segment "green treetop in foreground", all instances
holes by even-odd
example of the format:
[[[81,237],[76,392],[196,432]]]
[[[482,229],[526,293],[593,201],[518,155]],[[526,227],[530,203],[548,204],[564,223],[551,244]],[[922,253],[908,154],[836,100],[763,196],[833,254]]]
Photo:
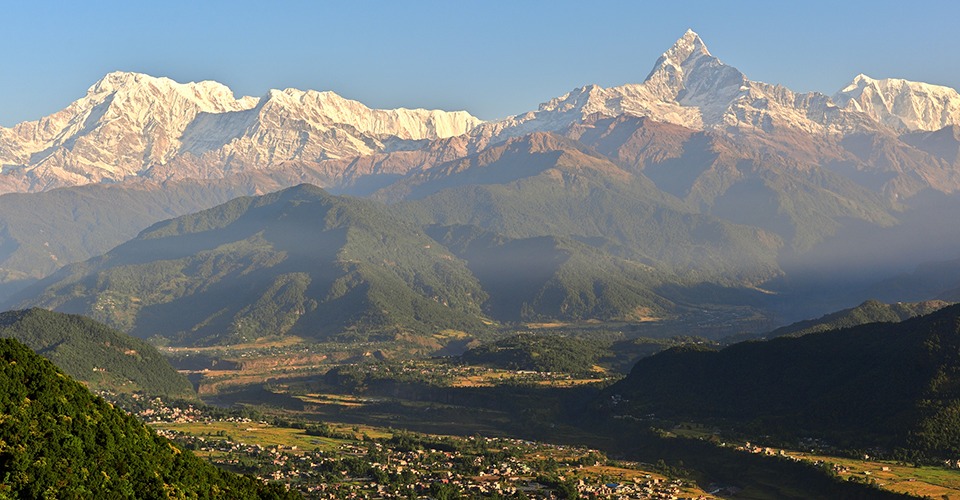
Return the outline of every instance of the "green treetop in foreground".
[[[296,498],[279,485],[265,485],[250,477],[231,474],[207,463],[158,436],[142,422],[108,404],[62,373],[50,362],[14,339],[0,339],[0,498]]]

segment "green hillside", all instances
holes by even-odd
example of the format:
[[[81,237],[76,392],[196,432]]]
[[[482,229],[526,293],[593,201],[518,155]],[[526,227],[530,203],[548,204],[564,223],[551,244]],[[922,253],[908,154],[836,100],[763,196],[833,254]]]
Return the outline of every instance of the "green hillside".
[[[92,390],[106,390],[117,393],[142,392],[152,396],[162,396],[172,398],[195,398],[196,394],[188,380],[174,369],[154,347],[144,341],[119,332],[82,316],[63,314],[40,309],[0,312],[0,338],[10,338],[18,340],[49,360],[70,376],[82,382]]]
[[[0,435],[0,498],[295,498],[281,486],[267,486],[252,478],[230,474],[174,446],[135,418],[111,406],[62,373],[50,362],[14,339],[0,339]]]
[[[431,226],[426,232],[465,261],[490,297],[485,307],[491,316],[507,321],[532,321],[556,319],[571,321],[591,319],[632,321],[648,317],[661,317],[670,311],[674,304],[652,291],[665,279],[663,274],[647,266],[614,256],[598,248],[573,240],[549,236],[513,239],[492,233],[473,226]]]
[[[718,351],[695,347],[674,348],[638,362],[628,377],[608,390],[608,397],[617,393],[627,401],[610,409],[614,414],[649,415],[683,421],[694,421],[732,427],[752,434],[794,439],[805,437],[822,438],[839,447],[906,447],[932,456],[949,457],[960,454],[960,306],[950,306],[934,313],[897,323],[877,323],[798,337],[783,337],[763,342],[743,342]]]
[[[348,333],[352,339],[391,338],[402,332],[431,332],[441,329],[484,331],[480,307],[486,296],[465,265],[415,226],[394,216],[385,206],[353,198],[332,196],[313,186],[303,185],[259,197],[241,197],[212,209],[157,224],[103,256],[61,270],[26,293],[23,304],[83,314],[140,337],[162,337],[179,344],[233,343],[289,334],[321,339]]]
[[[782,336],[798,336],[814,333],[851,327],[870,323],[889,322],[899,322],[914,317],[929,314],[950,304],[939,300],[919,302],[886,304],[876,300],[868,300],[856,307],[825,315],[817,319],[798,322],[772,331],[766,336],[770,338]]]
[[[461,361],[468,364],[489,366],[509,370],[526,370],[580,374],[588,374],[607,351],[610,343],[601,341],[553,335],[533,334],[524,334],[499,340],[490,344],[486,344],[470,349],[460,356]]]

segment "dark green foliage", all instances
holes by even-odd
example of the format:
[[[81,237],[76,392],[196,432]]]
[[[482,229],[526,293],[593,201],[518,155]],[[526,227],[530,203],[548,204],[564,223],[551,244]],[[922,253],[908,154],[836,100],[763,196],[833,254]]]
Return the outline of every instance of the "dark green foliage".
[[[652,413],[670,419],[722,422],[742,430],[791,438],[820,437],[845,448],[879,446],[912,448],[934,456],[954,456],[960,453],[960,433],[957,428],[960,399],[960,306],[952,306],[926,316],[895,323],[879,323],[792,338],[783,337],[765,342],[743,342],[719,351],[691,346],[672,349],[638,362],[628,377],[609,389],[608,395],[619,394],[629,402],[614,406],[613,411],[644,415]]]
[[[606,352],[600,359],[599,364],[612,370],[617,373],[628,374],[639,359],[645,358],[670,348],[691,344],[702,346],[707,346],[715,344],[701,337],[687,337],[678,336],[667,338],[634,338],[615,341],[607,348]]]
[[[401,332],[431,333],[448,328],[483,332],[480,310],[485,294],[465,266],[418,228],[394,216],[383,205],[345,197],[334,197],[313,186],[303,185],[260,197],[239,198],[213,209],[158,224],[142,232],[139,237],[98,258],[63,269],[29,293],[40,296],[24,302],[87,315],[141,337],[162,336],[179,343],[232,343],[288,334],[320,338],[343,334],[359,340],[379,335],[389,339]]]
[[[267,486],[252,478],[234,475],[219,469],[186,452],[179,450],[135,418],[109,405],[57,370],[55,366],[14,339],[0,339],[0,483],[0,496],[11,498],[295,498],[280,485]]]
[[[462,361],[469,364],[477,364],[512,370],[527,370],[579,374],[584,374],[590,372],[601,356],[607,353],[607,344],[596,341],[545,334],[523,334],[470,349],[461,356]]]
[[[115,393],[142,392],[152,396],[162,396],[168,398],[195,398],[196,394],[188,380],[174,369],[154,347],[143,341],[114,330],[88,318],[38,309],[0,313],[0,338],[13,338],[23,343],[52,362],[70,376],[85,383],[92,390],[108,390]]]
[[[443,484],[438,482],[434,482],[430,484],[429,492],[431,497],[437,500],[451,500],[458,499],[462,497],[458,487],[456,485],[448,484]]]

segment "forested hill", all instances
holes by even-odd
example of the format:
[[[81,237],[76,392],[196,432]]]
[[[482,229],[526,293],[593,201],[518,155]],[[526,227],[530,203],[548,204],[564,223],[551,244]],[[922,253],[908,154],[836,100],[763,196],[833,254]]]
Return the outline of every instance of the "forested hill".
[[[67,267],[38,284],[37,294],[22,304],[84,314],[139,337],[161,336],[172,342],[188,345],[226,344],[250,341],[267,336],[294,335],[323,340],[342,334],[355,341],[377,336],[391,339],[403,332],[430,333],[447,328],[475,332],[489,329],[482,320],[480,305],[486,296],[465,265],[412,224],[395,216],[388,207],[367,201],[331,195],[312,185],[302,185],[262,196],[238,198],[213,209],[159,223],[101,257]]]
[[[266,485],[250,477],[231,474],[203,461],[189,452],[181,451],[135,418],[111,406],[62,373],[50,362],[14,339],[0,339],[0,435],[0,498],[297,498],[279,485]]]
[[[152,396],[161,396],[173,398],[196,398],[196,393],[188,380],[174,369],[164,357],[152,346],[144,341],[119,332],[86,317],[59,313],[40,309],[0,312],[0,338],[15,338],[51,361],[68,375],[84,383],[92,390],[106,390],[117,393],[142,392]]]
[[[638,362],[628,377],[609,389],[605,398],[618,395],[627,402],[611,407],[614,414],[648,415],[690,421],[709,422],[740,429],[755,435],[771,435],[787,438],[820,437],[842,447],[900,447],[934,456],[956,456],[960,451],[960,306],[950,306],[934,313],[897,323],[878,323],[790,338],[784,337],[762,342],[743,342],[718,351],[693,347],[674,348]]]
[[[799,322],[776,329],[767,336],[771,338],[785,336],[798,336],[813,333],[839,329],[871,323],[886,322],[899,322],[914,317],[929,314],[951,304],[941,300],[934,300],[918,302],[900,302],[892,304],[886,304],[876,300],[867,300],[856,307],[825,315],[817,319]]]

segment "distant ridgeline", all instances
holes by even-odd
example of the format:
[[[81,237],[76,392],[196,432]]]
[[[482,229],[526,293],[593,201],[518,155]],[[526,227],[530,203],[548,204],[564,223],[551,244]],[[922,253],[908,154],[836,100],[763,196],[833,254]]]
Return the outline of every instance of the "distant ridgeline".
[[[14,338],[51,361],[67,374],[85,384],[92,390],[106,390],[117,393],[143,392],[149,395],[173,398],[196,398],[196,394],[188,380],[174,369],[156,349],[144,341],[112,329],[86,317],[53,312],[41,309],[31,309],[0,313],[0,338]]]
[[[743,342],[718,351],[695,346],[677,347],[639,361],[628,377],[607,390],[601,404],[613,415],[640,415],[717,424],[750,433],[790,439],[805,437],[823,438],[835,446],[850,448],[884,447],[891,450],[901,448],[935,457],[954,457],[960,454],[960,304],[899,323],[876,323],[797,337],[783,337],[761,342]]]
[[[791,336],[800,336],[808,334],[851,327],[870,323],[889,322],[896,323],[911,318],[932,313],[951,304],[941,300],[935,300],[918,302],[887,304],[874,300],[868,300],[856,307],[840,311],[823,316],[815,320],[803,321],[779,328],[770,333],[768,337]]]
[[[314,186],[304,185],[263,196],[239,198],[210,210],[156,224],[103,256],[67,267],[40,283],[40,297],[26,302],[62,311],[84,314],[143,338],[162,335],[169,341],[187,344],[220,344],[247,341],[270,335],[295,334],[310,338],[323,338],[350,332],[353,340],[375,336],[390,339],[400,331],[433,332],[445,328],[476,331],[488,329],[480,319],[480,303],[486,296],[464,265],[415,226],[394,216],[387,207],[367,201],[333,196]]]
[[[960,239],[960,93],[950,87],[860,75],[834,95],[803,93],[757,81],[714,56],[697,33],[688,30],[656,60],[643,80],[614,87],[581,86],[504,120],[484,122],[462,111],[373,109],[328,91],[272,90],[261,97],[235,97],[230,89],[213,81],[184,83],[137,73],[110,72],[70,105],[49,116],[0,130],[0,302],[18,308],[37,306],[87,315],[133,334],[187,344],[221,344],[286,333],[321,340],[393,340],[420,335],[418,343],[442,330],[481,331],[492,322],[589,320],[635,322],[700,315],[721,335],[746,330],[711,316],[718,306],[751,322],[750,333],[765,330],[770,322],[806,318],[847,305],[850,295],[908,301],[953,296],[960,285],[958,265],[935,266],[936,280],[897,277],[931,259],[955,258]],[[372,204],[303,186],[257,198],[235,198],[277,191],[304,183],[389,204]],[[161,222],[227,202],[212,210]]]
[[[470,225],[430,226],[424,232],[419,224],[430,221],[422,205],[404,208],[330,194],[315,186],[302,185],[262,196],[238,198],[213,209],[155,224],[132,240],[99,257],[67,266],[22,293],[15,307],[35,306],[85,315],[142,338],[162,337],[169,342],[184,345],[228,344],[287,334],[320,340],[392,340],[406,333],[431,335],[447,328],[482,337],[496,321],[564,320],[577,321],[590,319],[632,321],[668,315],[677,305],[652,290],[671,278],[649,266],[609,254],[575,239],[547,236],[509,237]],[[653,234],[662,234],[665,214],[649,207],[625,212],[646,214],[648,225],[638,220],[623,222],[629,228],[646,227],[636,240],[650,241]],[[511,234],[531,234],[541,219],[529,219]],[[575,212],[576,201],[562,211]]]
[[[702,338],[676,336],[668,338],[650,338],[642,337],[621,339],[618,332],[593,331],[585,332],[555,331],[523,333],[473,347],[458,357],[459,361],[468,365],[479,365],[508,370],[525,370],[562,373],[576,375],[628,373],[637,360],[670,348],[686,344],[701,344],[710,342]]]
[[[942,300],[933,300],[917,302],[901,302],[890,304],[870,299],[853,308],[846,309],[824,315],[816,319],[800,321],[789,325],[778,328],[766,334],[739,334],[724,338],[724,343],[730,344],[742,341],[787,336],[796,337],[808,334],[840,329],[872,323],[889,322],[896,323],[911,318],[931,313],[952,304]]]
[[[62,373],[50,362],[14,339],[0,339],[0,436],[0,498],[283,498],[297,498],[281,485],[266,485],[250,477],[231,474],[203,461],[189,452],[180,450],[132,416],[114,408]]]

